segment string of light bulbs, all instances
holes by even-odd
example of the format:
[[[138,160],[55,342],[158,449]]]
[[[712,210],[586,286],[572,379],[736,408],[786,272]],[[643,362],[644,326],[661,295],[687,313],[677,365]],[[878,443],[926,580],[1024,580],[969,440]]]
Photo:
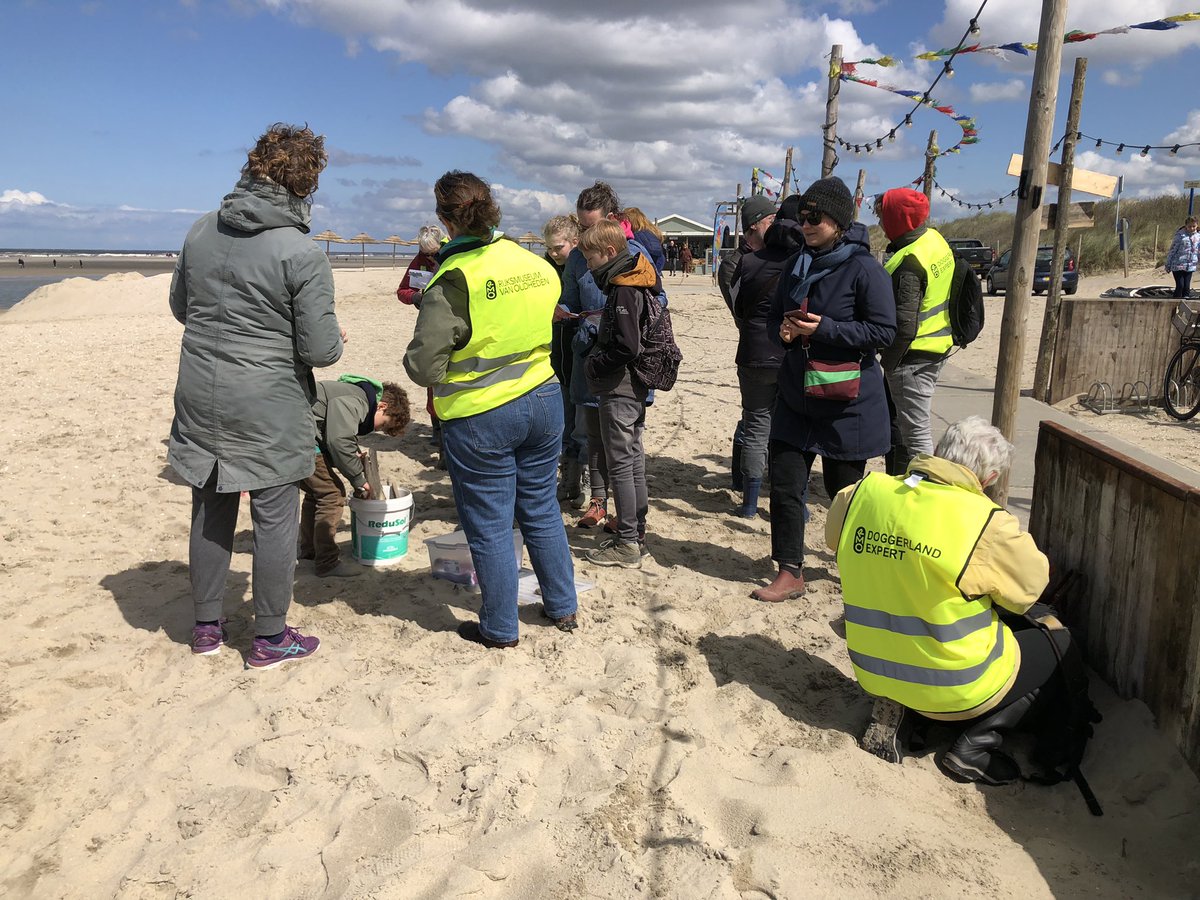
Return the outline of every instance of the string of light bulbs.
[[[960,200],[947,190],[934,178],[933,187],[937,189],[942,197],[961,207],[969,209],[991,209],[995,206],[1002,206],[1004,200],[1014,197],[1017,193],[1017,188],[993,200],[974,203]],[[1067,137],[1065,133],[1048,152],[1048,156],[1053,157]],[[911,183],[918,186],[924,181],[924,173]]]
[[[979,20],[989,0],[983,0],[956,47],[949,52],[949,56],[928,88],[922,92],[904,91],[888,86],[882,86],[868,79],[863,79],[855,75],[855,63],[842,62],[839,69],[831,72],[831,76],[844,81],[852,81],[882,88],[906,96],[916,96],[917,100],[912,109],[886,133],[864,143],[851,143],[835,135],[836,142],[851,153],[869,152],[882,148],[884,140],[894,141],[899,127],[911,127],[913,123],[913,114],[923,106],[929,106],[952,117],[963,128],[963,137],[955,145],[938,153],[939,156],[960,152],[961,145],[979,142],[973,118],[955,115],[953,108],[936,103],[932,97],[932,92],[943,77],[949,78],[954,76],[953,60],[958,53],[966,50],[968,37],[980,33]],[[872,62],[878,64],[880,60],[861,60],[862,63]]]
[[[1121,154],[1127,149],[1135,151],[1141,156],[1149,156],[1152,150],[1164,150],[1169,151],[1169,155],[1174,156],[1178,154],[1180,150],[1192,148],[1200,148],[1200,142],[1185,142],[1161,145],[1139,142],[1110,140],[1086,134],[1080,131],[1075,133],[1077,140],[1084,140],[1095,141],[1095,148],[1100,149],[1106,146],[1116,147],[1116,153]]]

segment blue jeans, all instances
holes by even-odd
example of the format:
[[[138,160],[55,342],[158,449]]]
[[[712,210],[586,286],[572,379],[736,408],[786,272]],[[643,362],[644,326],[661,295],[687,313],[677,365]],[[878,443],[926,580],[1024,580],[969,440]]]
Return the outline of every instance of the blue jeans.
[[[489,640],[510,641],[518,638],[518,567],[513,553],[511,529],[515,515],[540,586],[545,613],[555,619],[577,612],[572,560],[556,495],[556,478],[563,427],[563,407],[559,384],[550,382],[493,410],[467,418],[442,421],[446,459],[460,522],[466,537],[481,590],[480,630]]]

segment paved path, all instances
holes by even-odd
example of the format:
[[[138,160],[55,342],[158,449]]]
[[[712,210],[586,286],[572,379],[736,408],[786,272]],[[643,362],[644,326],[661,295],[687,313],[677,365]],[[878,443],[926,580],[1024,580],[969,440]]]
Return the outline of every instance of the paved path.
[[[1008,508],[1027,528],[1031,508],[1038,427],[1043,418],[1059,422],[1084,435],[1097,439],[1114,450],[1148,465],[1183,483],[1200,487],[1200,473],[1127,443],[1091,425],[1085,420],[1074,417],[1024,395],[1018,403],[1017,430],[1015,439],[1016,455],[1010,479]],[[936,441],[949,424],[974,414],[991,422],[993,403],[993,385],[991,380],[954,366],[952,359],[944,366],[934,397],[932,430]]]

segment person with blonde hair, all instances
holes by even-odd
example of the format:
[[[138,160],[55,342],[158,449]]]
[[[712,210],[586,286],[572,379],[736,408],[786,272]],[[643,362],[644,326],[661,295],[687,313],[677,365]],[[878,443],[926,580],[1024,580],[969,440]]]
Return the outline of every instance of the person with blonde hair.
[[[323,139],[306,126],[273,125],[255,142],[235,189],[223,199],[220,209],[202,216],[192,227],[179,254],[169,294],[171,313],[184,325],[167,462],[193,487],[189,568],[195,619],[190,648],[198,656],[218,653],[227,640],[222,612],[242,491],[249,493],[253,530],[254,637],[245,663],[252,668],[268,668],[315,654],[321,642],[288,626],[299,526],[299,483],[314,472],[314,404],[317,394],[312,368],[331,366],[341,357],[345,335],[335,316],[333,275],[326,254],[310,239],[311,201],[327,159]]]
[[[577,408],[571,398],[570,386],[574,367],[574,356],[572,345],[578,322],[574,317],[561,317],[554,321],[551,360],[562,389],[564,413],[563,446],[557,499],[568,502],[575,509],[582,510],[588,505],[590,480],[587,459],[587,439],[585,422],[577,421]],[[557,215],[548,220],[543,227],[543,237],[546,247],[546,259],[554,266],[562,282],[570,255],[580,241],[579,222],[572,215]]]
[[[625,207],[624,212],[624,219],[628,224],[636,240],[648,251],[650,258],[660,275],[667,264],[663,244],[663,235],[660,229],[637,207]]]

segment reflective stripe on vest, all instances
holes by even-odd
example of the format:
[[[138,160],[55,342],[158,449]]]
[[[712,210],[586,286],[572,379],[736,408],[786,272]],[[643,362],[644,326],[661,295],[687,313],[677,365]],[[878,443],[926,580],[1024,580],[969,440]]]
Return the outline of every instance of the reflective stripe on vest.
[[[1008,684],[1017,664],[1015,641],[987,598],[969,599],[956,586],[982,532],[998,507],[983,495],[925,478],[912,486],[902,478],[873,473],[860,482],[850,502],[838,545],[837,558],[845,601],[847,646],[857,680],[867,692],[895,700],[908,708],[931,713],[956,713],[982,705]]]
[[[562,284],[548,262],[497,233],[491,242],[480,247],[452,255],[442,263],[429,286],[435,284],[447,271],[459,270],[466,281],[472,335],[466,346],[451,353],[444,381],[434,387],[434,411],[440,419],[457,419],[486,412],[525,394],[554,377],[550,359],[553,310],[559,299]]]
[[[954,268],[954,253],[942,236],[934,229],[927,229],[923,235],[891,256],[885,264],[885,270],[891,275],[906,257],[913,256],[924,271],[926,278],[926,289],[919,308],[917,331],[909,349],[942,354],[950,350],[953,343],[948,303]]]

